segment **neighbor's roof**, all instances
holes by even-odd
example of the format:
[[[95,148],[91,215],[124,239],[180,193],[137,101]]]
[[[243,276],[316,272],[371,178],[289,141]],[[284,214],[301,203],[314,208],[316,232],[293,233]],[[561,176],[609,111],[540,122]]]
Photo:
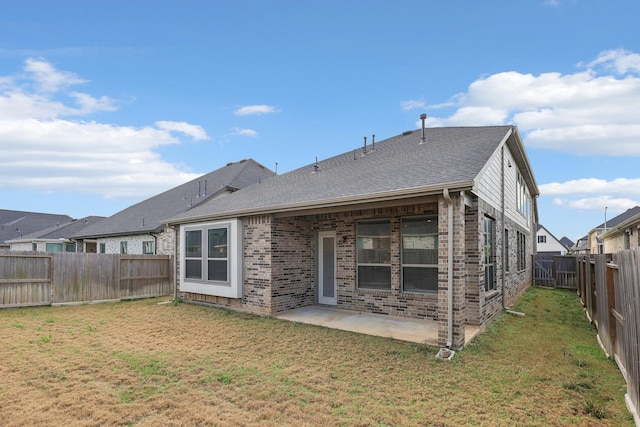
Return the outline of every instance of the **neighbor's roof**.
[[[227,164],[223,167],[129,207],[83,230],[73,237],[78,238],[90,238],[136,234],[143,234],[162,230],[163,226],[161,220],[177,215],[216,197],[223,193],[237,190],[275,175],[275,173],[252,159]]]
[[[68,222],[72,220],[71,216],[66,215],[42,213],[19,211],[0,209],[0,244],[6,244],[6,241],[18,238],[34,232],[48,228],[55,225]]]
[[[624,222],[639,214],[640,214],[640,206],[636,206],[629,209],[621,214],[617,216],[607,220],[606,225],[607,229],[615,227]],[[605,229],[605,222],[592,229],[592,231],[599,229]]]
[[[534,197],[538,196],[538,189],[516,128],[512,126],[488,126],[479,127],[426,128],[426,143],[421,143],[421,129],[405,132],[400,135],[375,143],[375,149],[369,144],[366,155],[362,146],[352,151],[309,165],[250,186],[214,203],[209,202],[175,216],[167,217],[169,223],[191,222],[205,219],[300,210],[321,207],[339,206],[370,201],[411,197],[442,192],[445,187],[451,190],[473,189],[475,180],[489,159],[503,142],[507,144],[527,181]]]
[[[76,220],[75,219],[65,223],[55,225],[46,229],[25,235],[20,238],[9,240],[11,242],[58,239],[67,239],[80,232],[84,229],[100,221],[105,219],[105,217],[97,216],[90,216]]]
[[[574,246],[574,242],[570,239],[567,237],[565,236],[560,239],[560,243],[562,243],[566,248],[570,248]]]

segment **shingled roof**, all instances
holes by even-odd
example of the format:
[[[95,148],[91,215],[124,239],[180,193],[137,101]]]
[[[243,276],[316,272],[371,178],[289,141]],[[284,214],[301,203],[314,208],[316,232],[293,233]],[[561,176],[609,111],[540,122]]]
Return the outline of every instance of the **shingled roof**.
[[[452,190],[472,189],[476,179],[490,158],[504,141],[509,145],[515,160],[525,172],[525,178],[536,197],[538,191],[516,128],[511,126],[431,128],[425,129],[425,142],[421,143],[422,137],[421,129],[405,132],[400,135],[375,143],[375,148],[369,145],[365,155],[363,147],[277,176],[245,188],[215,203],[209,202],[169,218],[168,223],[191,222],[208,218],[227,217],[299,210],[311,208],[344,205],[391,198],[412,197],[440,192],[445,188]]]
[[[6,241],[18,238],[50,227],[69,222],[74,219],[66,215],[30,212],[0,209],[0,246],[8,246]]]
[[[252,159],[227,164],[223,167],[129,207],[79,232],[73,238],[91,238],[160,232],[165,225],[160,221],[187,211],[207,201],[214,199],[224,193],[232,192],[275,175],[275,173]]]

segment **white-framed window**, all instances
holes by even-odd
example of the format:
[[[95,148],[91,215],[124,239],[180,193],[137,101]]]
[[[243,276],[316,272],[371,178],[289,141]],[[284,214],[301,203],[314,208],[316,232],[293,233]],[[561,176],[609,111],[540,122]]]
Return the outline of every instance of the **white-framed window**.
[[[419,217],[407,217],[402,219],[401,257],[402,261],[402,288],[404,292],[414,292],[437,293],[438,289],[438,220],[437,215]]]
[[[242,298],[242,229],[240,220],[231,220],[185,225],[181,227],[181,253],[180,257],[181,269],[181,284],[180,289],[183,291],[234,298]]]
[[[99,246],[99,253],[103,253],[102,254],[106,253],[106,243],[100,243]]]
[[[530,207],[531,203],[526,184],[524,177],[518,171],[517,175],[516,192],[516,203],[518,211],[526,218],[528,218],[530,213]]]
[[[537,238],[537,242],[540,243],[546,243],[547,239],[545,238],[548,236],[544,235],[538,235]]]
[[[382,220],[362,221],[357,223],[357,280],[358,288],[378,290],[391,290],[391,266],[390,239],[391,229],[389,219]]]
[[[66,243],[65,246],[65,251],[68,252],[76,252],[76,247],[75,243]]]
[[[128,242],[126,241],[121,241],[120,244],[120,254],[128,254]]]
[[[143,254],[150,255],[156,254],[155,253],[155,242],[153,241],[143,241],[142,246]]]
[[[32,251],[36,251],[38,250],[38,246],[37,242],[32,242]]]

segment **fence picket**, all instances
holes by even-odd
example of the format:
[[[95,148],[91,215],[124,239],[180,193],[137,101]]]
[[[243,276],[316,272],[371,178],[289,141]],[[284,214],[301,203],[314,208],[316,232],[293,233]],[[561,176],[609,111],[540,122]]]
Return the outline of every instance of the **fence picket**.
[[[6,252],[0,252],[0,308],[89,302],[94,301],[113,300],[170,295],[172,283],[172,257],[161,255],[144,255],[138,256],[111,254],[68,253],[63,252],[38,254],[31,252]]]

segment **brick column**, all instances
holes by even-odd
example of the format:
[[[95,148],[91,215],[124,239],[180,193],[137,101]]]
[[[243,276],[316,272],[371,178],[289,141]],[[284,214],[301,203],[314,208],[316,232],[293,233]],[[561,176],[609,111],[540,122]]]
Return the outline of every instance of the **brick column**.
[[[439,260],[438,265],[439,269],[438,304],[438,343],[442,348],[447,344],[448,336],[448,272],[449,244],[453,244],[453,320],[452,349],[459,349],[464,346],[465,336],[465,229],[464,201],[459,192],[451,195],[453,210],[453,242],[449,242],[448,223],[448,205],[444,197],[440,196],[438,202],[439,242]]]

